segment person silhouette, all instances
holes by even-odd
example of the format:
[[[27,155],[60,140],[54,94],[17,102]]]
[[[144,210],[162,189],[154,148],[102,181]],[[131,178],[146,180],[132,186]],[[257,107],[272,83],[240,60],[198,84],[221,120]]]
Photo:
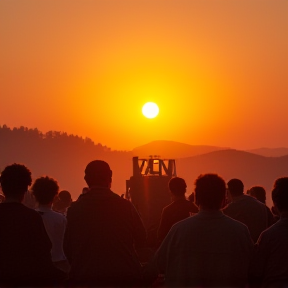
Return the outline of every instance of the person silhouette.
[[[55,266],[59,269],[67,273],[69,272],[70,267],[63,250],[63,246],[64,234],[66,227],[67,222],[66,218],[63,214],[56,212],[51,209],[53,201],[58,194],[59,188],[57,181],[47,176],[45,177],[41,177],[36,179],[32,186],[32,192],[38,205],[38,206],[35,210],[40,213],[46,230],[52,244],[51,255],[52,260]]]
[[[272,193],[272,199],[275,207],[280,215],[280,219],[273,225],[261,234],[255,246],[255,252],[251,267],[251,272],[254,285],[258,285],[262,287],[288,287],[288,209],[288,177],[283,177],[276,180]]]
[[[156,253],[154,258],[148,266],[144,277],[151,280],[159,273],[165,273],[165,285],[169,286],[184,287],[231,287],[246,286],[248,279],[248,270],[253,247],[253,243],[248,230],[245,225],[223,214],[221,209],[225,200],[226,188],[225,182],[222,178],[215,174],[205,174],[199,176],[195,182],[195,191],[196,203],[200,209],[198,213],[175,224],[170,230]]]
[[[51,285],[56,283],[65,279],[65,273],[55,268],[51,260],[50,250],[52,246],[46,231],[40,214],[34,210],[27,207],[22,204],[24,195],[32,181],[30,170],[26,166],[19,164],[13,164],[8,166],[2,171],[0,179],[2,190],[5,196],[5,201],[0,206],[0,284],[4,286],[6,285],[13,286],[35,286]]]
[[[57,212],[61,213],[65,215],[67,214],[67,210],[70,206],[72,203],[72,197],[70,192],[66,190],[63,190],[58,193],[58,194],[54,199],[52,209]]]
[[[86,168],[84,178],[89,188],[89,190],[75,201],[70,207],[67,212],[67,225],[64,240],[64,251],[71,265],[70,278],[71,283],[75,285],[111,286],[134,285],[138,285],[142,279],[142,269],[137,254],[137,250],[146,247],[146,232],[139,215],[131,202],[123,198],[111,191],[112,176],[112,172],[109,166],[105,161],[96,160],[89,163]]]
[[[277,218],[276,220],[269,208],[266,204],[266,192],[263,186],[252,186],[247,192],[247,194],[255,198],[266,206],[268,221],[268,227],[269,227],[279,220]]]
[[[247,225],[254,243],[258,240],[258,238],[262,231],[268,228],[270,224],[266,205],[260,202],[253,197],[244,194],[244,186],[243,182],[239,179],[234,178],[227,182],[228,189],[228,193],[232,200],[223,210],[224,214],[230,217]]]
[[[160,223],[158,230],[158,241],[160,245],[161,243],[169,231],[172,226],[176,223],[188,217],[192,214],[198,213],[198,208],[193,202],[186,200],[185,195],[187,186],[185,180],[179,177],[174,177],[169,181],[168,186],[172,196],[172,203],[167,206],[163,208]]]

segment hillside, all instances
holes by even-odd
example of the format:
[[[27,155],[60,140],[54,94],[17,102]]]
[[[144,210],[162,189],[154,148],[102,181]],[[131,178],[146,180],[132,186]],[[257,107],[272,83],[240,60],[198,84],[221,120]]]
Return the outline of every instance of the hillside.
[[[245,190],[249,189],[251,186],[260,185],[266,188],[268,203],[270,207],[272,203],[270,195],[272,186],[275,180],[279,177],[288,176],[288,156],[276,157],[266,157],[242,151],[235,150],[231,150],[217,151],[197,156],[177,160],[177,175],[186,179],[187,179],[188,189],[191,193],[194,187],[194,180],[202,173],[216,173],[223,177],[227,181],[232,178],[238,178],[242,180],[245,186]]]
[[[162,158],[172,158],[174,159],[190,157],[207,153],[214,151],[228,149],[226,148],[213,146],[201,145],[191,145],[173,141],[158,140],[160,141],[154,141],[144,145],[137,147],[132,150],[133,156],[137,156],[146,158],[152,155],[158,155]]]
[[[248,152],[260,155],[267,157],[279,157],[283,156],[288,155],[288,148],[282,147],[278,148],[262,148],[247,150],[247,152]]]
[[[125,180],[131,176],[132,170],[132,153],[124,151],[113,151],[108,147],[95,143],[89,138],[82,138],[76,135],[69,135],[65,132],[51,131],[44,134],[36,129],[29,129],[25,127],[15,128],[11,129],[4,125],[2,128],[0,125],[0,172],[6,166],[13,163],[20,163],[24,164],[31,170],[33,179],[34,180],[38,177],[45,175],[55,178],[58,182],[61,189],[65,189],[71,192],[74,199],[77,198],[86,184],[84,180],[84,169],[89,162],[96,159],[104,160],[108,162],[113,172],[113,189],[120,194],[125,193],[126,186]]]
[[[64,132],[50,131],[44,134],[36,129],[30,129],[23,127],[11,129],[4,125],[0,130],[0,172],[5,166],[15,162],[25,164],[32,172],[33,179],[43,175],[47,175],[58,180],[61,189],[70,190],[75,200],[86,184],[83,179],[85,166],[92,160],[99,159],[107,161],[113,171],[113,177],[112,190],[119,194],[125,194],[126,180],[132,176],[132,156],[146,157],[150,155],[159,155],[163,158],[176,158],[177,174],[186,180],[189,194],[193,191],[195,179],[202,173],[216,173],[223,177],[226,181],[232,178],[239,178],[244,182],[245,190],[256,184],[264,186],[268,194],[268,205],[272,205],[270,194],[275,179],[282,176],[288,176],[288,155],[280,157],[266,157],[247,152],[210,146],[195,146],[169,141],[155,141],[134,149],[133,152],[125,151],[114,151],[107,147],[100,144],[96,144],[89,138],[84,139],[75,135],[68,135]]]

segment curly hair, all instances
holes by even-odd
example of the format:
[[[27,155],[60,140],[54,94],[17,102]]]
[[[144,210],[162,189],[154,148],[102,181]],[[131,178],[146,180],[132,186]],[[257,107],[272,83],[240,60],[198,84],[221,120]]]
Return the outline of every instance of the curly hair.
[[[37,178],[32,186],[32,192],[36,200],[39,204],[45,205],[51,203],[56,195],[57,195],[59,190],[59,186],[56,180],[47,176],[43,177]]]
[[[2,172],[0,177],[0,181],[3,193],[5,197],[9,197],[18,196],[25,193],[32,182],[31,172],[25,165],[19,164],[14,163],[14,164],[5,167],[5,168]]]

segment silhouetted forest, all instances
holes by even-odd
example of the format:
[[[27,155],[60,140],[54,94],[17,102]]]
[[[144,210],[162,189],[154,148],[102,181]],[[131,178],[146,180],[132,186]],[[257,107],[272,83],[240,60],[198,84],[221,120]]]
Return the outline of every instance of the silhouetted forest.
[[[50,131],[44,134],[36,128],[32,129],[22,126],[18,128],[10,128],[5,125],[0,126],[0,171],[7,165],[13,163],[24,163],[32,172],[33,179],[43,175],[47,175],[58,180],[61,189],[66,189],[70,191],[75,199],[81,193],[82,189],[85,185],[84,178],[84,169],[88,162],[95,159],[99,159],[107,161],[114,172],[113,179],[113,187],[115,191],[120,194],[125,192],[125,180],[131,176],[132,170],[132,153],[124,151],[114,151],[110,148],[99,143],[95,143],[89,138],[85,138],[57,131]]]
[[[245,190],[254,185],[263,186],[267,192],[267,204],[271,207],[271,189],[276,178],[283,176],[288,176],[288,155],[277,157],[267,157],[233,149],[220,150],[224,148],[208,146],[194,146],[168,141],[156,141],[137,148],[132,151],[115,151],[99,143],[95,144],[91,139],[56,131],[50,131],[44,134],[37,129],[30,129],[23,127],[11,129],[4,124],[0,129],[0,171],[7,165],[15,162],[25,164],[32,171],[34,179],[40,176],[47,175],[58,180],[61,189],[68,189],[75,199],[86,185],[84,179],[84,170],[88,162],[97,159],[104,160],[108,162],[113,172],[112,190],[116,193],[124,195],[126,182],[132,175],[132,156],[141,156],[146,159],[151,155],[158,155],[176,159],[177,174],[186,180],[189,194],[194,190],[194,181],[199,174],[212,172],[217,173],[227,181],[234,177],[242,180],[245,186]]]

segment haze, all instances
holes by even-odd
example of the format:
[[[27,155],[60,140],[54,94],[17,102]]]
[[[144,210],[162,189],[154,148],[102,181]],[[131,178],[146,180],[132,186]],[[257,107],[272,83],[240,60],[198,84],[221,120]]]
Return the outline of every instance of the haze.
[[[0,5],[0,62],[1,123],[13,127],[18,126],[36,127],[44,132],[50,130],[63,131],[87,137],[117,150],[129,150],[148,142],[161,139],[176,141],[193,145],[211,145],[241,149],[250,149],[262,147],[287,147],[288,101],[288,2],[284,0],[185,0],[129,0],[82,1],[66,0],[1,0]],[[158,117],[151,119],[144,118],[141,112],[143,104],[150,101],[157,103],[160,109]]]

